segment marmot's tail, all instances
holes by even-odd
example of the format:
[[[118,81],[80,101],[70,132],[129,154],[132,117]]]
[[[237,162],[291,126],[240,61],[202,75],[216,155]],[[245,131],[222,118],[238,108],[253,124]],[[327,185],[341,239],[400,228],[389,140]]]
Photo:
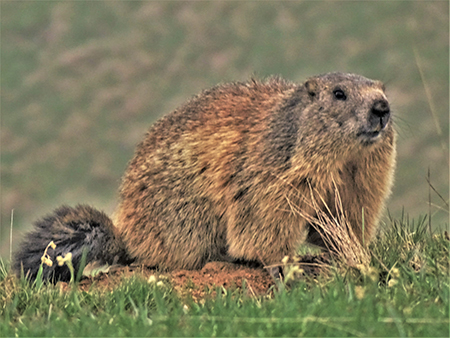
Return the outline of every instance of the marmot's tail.
[[[128,264],[131,260],[127,254],[122,241],[119,237],[111,219],[104,213],[86,205],[79,205],[74,208],[65,206],[60,207],[51,214],[34,223],[34,229],[28,234],[15,255],[12,268],[19,274],[23,271],[28,278],[35,279],[41,264],[41,258],[50,242],[53,241],[56,245],[55,249],[48,247],[47,254],[53,263],[51,267],[43,263],[43,279],[54,281],[62,280],[66,281],[70,280],[70,271],[66,265],[59,266],[56,257],[60,256],[64,257],[68,253],[72,253],[72,263],[76,275],[80,266],[83,253],[87,249],[86,263],[95,262],[113,264],[117,263]]]

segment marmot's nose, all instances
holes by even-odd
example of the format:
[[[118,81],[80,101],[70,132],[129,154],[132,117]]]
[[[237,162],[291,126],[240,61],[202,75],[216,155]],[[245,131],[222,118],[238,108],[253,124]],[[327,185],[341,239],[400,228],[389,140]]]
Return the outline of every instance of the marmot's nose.
[[[386,100],[382,99],[381,99],[374,102],[372,107],[371,110],[371,115],[370,119],[373,125],[374,124],[379,124],[382,130],[385,127],[389,119],[390,113],[390,109],[389,104]]]

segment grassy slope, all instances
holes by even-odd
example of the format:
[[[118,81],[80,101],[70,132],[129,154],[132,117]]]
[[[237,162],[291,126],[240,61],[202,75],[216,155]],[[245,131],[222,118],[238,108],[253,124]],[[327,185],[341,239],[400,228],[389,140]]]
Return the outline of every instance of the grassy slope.
[[[414,216],[428,211],[426,175],[430,167],[432,182],[448,201],[448,154],[441,146],[448,147],[448,2],[262,2],[200,2],[15,2],[1,1],[1,108],[2,112],[1,135],[1,257],[8,256],[10,212],[14,208],[14,244],[18,242],[20,231],[32,220],[60,204],[91,203],[111,213],[116,202],[116,192],[126,164],[150,123],[202,89],[222,81],[243,80],[254,74],[261,77],[277,74],[300,82],[310,75],[335,70],[355,72],[386,81],[399,131],[399,157],[396,184],[389,208],[394,215],[399,215],[403,205]],[[447,222],[448,212],[433,208],[435,224]],[[418,51],[425,80],[419,74],[414,48]],[[431,118],[430,103],[435,107],[436,121]],[[427,98],[423,85],[428,86],[432,100]],[[434,193],[432,203],[443,205]],[[443,136],[438,135],[436,124],[440,126]]]
[[[0,336],[208,336],[378,336],[445,337],[449,335],[449,243],[442,235],[431,237],[425,232],[426,224],[422,223],[411,231],[406,221],[393,221],[389,231],[371,246],[373,257],[370,271],[363,273],[343,268],[329,277],[321,276],[316,280],[299,280],[290,290],[277,293],[272,297],[249,297],[237,291],[221,291],[202,302],[196,303],[188,298],[180,298],[166,281],[160,287],[137,276],[126,280],[111,292],[92,287],[89,292],[73,291],[60,291],[58,286],[33,287],[7,273],[5,267],[0,272]]]

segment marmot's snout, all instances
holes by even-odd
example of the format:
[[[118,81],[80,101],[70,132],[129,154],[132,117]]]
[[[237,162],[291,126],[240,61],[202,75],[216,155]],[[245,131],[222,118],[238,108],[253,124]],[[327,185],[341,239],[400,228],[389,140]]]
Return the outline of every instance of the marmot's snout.
[[[390,109],[389,104],[387,100],[383,98],[375,100],[369,110],[366,122],[358,134],[364,144],[371,144],[382,138],[382,132],[386,127],[389,121],[390,117]]]
[[[370,113],[369,122],[371,126],[374,130],[378,130],[379,131],[385,128],[389,120],[390,114],[390,110],[389,103],[384,99],[380,99],[376,101],[375,101],[371,109]]]

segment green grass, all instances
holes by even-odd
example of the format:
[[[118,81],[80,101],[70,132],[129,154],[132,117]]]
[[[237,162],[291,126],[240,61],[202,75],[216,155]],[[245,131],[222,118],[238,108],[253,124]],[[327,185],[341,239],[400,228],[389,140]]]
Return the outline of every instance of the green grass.
[[[217,289],[217,293],[207,295],[205,299],[196,303],[189,296],[181,298],[166,280],[161,286],[148,282],[138,275],[125,279],[112,291],[102,290],[94,285],[86,292],[77,290],[61,291],[58,285],[33,286],[11,275],[3,261],[0,271],[0,336],[207,336],[358,336],[449,337],[449,241],[441,234],[430,235],[426,229],[427,224],[423,218],[414,224],[406,219],[392,220],[384,234],[371,244],[372,262],[367,272],[338,266],[330,275],[298,280],[288,288],[271,296],[248,296],[245,291]]]

